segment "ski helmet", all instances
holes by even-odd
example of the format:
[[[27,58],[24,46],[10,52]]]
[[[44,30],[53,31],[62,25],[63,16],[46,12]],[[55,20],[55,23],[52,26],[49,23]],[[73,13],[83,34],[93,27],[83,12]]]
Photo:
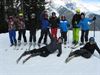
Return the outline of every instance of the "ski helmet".
[[[95,42],[95,41],[94,37],[90,37],[89,42],[91,43],[89,44],[94,44]]]

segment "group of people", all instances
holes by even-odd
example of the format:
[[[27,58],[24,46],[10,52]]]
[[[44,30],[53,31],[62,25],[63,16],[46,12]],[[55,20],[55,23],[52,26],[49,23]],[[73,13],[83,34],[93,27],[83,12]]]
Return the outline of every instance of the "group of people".
[[[64,43],[66,46],[67,38],[67,33],[69,28],[71,27],[68,21],[64,15],[63,15],[59,18],[57,17],[55,12],[52,12],[52,14],[49,19],[49,17],[47,11],[45,11],[41,14],[40,18],[41,32],[40,37],[38,41],[38,45],[40,48],[38,49],[34,49],[29,51],[25,51],[17,61],[17,64],[22,57],[28,55],[26,54],[30,54],[30,56],[22,62],[24,63],[29,59],[34,56],[40,55],[41,56],[46,57],[50,54],[54,53],[57,49],[59,52],[57,56],[60,56],[62,52],[62,45],[60,44]],[[86,53],[88,56],[87,51],[88,51],[90,55],[89,58],[93,53],[96,48],[100,55],[100,50],[97,45],[93,37],[92,36],[93,42],[92,40],[93,44],[89,39],[89,44],[88,41],[88,36],[90,27],[88,22],[92,22],[92,21],[96,20],[96,17],[91,18],[87,18],[85,17],[85,13],[80,13],[80,11],[81,10],[77,9],[75,14],[72,19],[73,36],[73,42],[71,42],[75,45],[79,43],[79,31],[81,27],[81,41],[80,45],[83,45],[85,41],[86,43],[86,44],[82,49],[81,51],[77,50],[79,51],[72,52],[69,56],[69,57],[76,56],[82,56]],[[24,17],[23,19],[23,15],[24,14],[20,13],[18,19],[16,19],[16,21],[18,28],[18,42],[17,44],[16,37],[16,28],[13,16],[9,16],[7,23],[8,21],[8,28],[9,34],[11,45],[11,46],[16,45],[14,46],[19,45],[20,47],[21,43],[21,36],[23,35],[24,42],[25,46],[27,44],[27,40],[25,35],[26,31]],[[35,13],[32,13],[30,17],[29,24],[29,33],[30,31],[29,43],[30,45],[34,44],[35,46],[36,42],[36,17]],[[57,35],[58,27],[60,29],[61,35],[58,39]],[[50,44],[47,44],[47,36],[48,34],[51,40]],[[47,46],[45,46],[41,48],[40,46],[41,46],[41,42],[44,37],[44,39],[43,43]],[[33,44],[32,42],[33,40]],[[90,46],[92,47],[89,47]]]

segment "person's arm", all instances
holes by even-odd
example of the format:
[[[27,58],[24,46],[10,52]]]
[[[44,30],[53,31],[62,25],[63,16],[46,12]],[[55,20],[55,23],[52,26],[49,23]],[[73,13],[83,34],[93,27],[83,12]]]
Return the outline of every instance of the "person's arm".
[[[96,45],[98,44],[95,44],[95,48],[100,55],[100,50],[98,46]]]
[[[59,57],[62,53],[62,47],[60,43],[58,46],[58,52],[57,56]]]

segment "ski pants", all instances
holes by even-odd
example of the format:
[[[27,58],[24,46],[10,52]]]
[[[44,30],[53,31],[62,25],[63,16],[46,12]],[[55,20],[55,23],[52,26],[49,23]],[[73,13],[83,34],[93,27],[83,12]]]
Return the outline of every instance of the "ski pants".
[[[92,53],[91,53],[85,49],[79,49],[81,50],[77,50],[72,53],[77,57],[77,56],[81,56],[85,58],[90,58],[92,55]]]
[[[10,41],[12,45],[15,44],[16,44],[16,31],[15,30],[11,30],[10,29],[9,34]]]
[[[19,37],[18,35],[18,40],[21,41],[21,36],[23,35],[24,42],[27,42],[26,36],[25,33],[26,35],[26,30],[25,29],[21,29],[18,31]]]
[[[36,42],[36,29],[32,29],[34,30],[30,30],[30,33],[29,42],[32,42],[33,39],[33,42]]]
[[[55,38],[57,39],[57,28],[51,28],[51,35]]]
[[[50,29],[45,29],[47,30],[41,30],[41,33],[38,43],[42,43],[41,42],[44,36],[44,43],[48,42],[47,41],[47,37],[49,30]]]
[[[34,55],[38,55],[42,57],[46,57],[50,54],[51,54],[46,47],[46,46],[43,47],[38,49],[34,49],[29,51],[26,51],[27,54],[30,54],[34,56]]]
[[[88,38],[89,30],[83,31],[85,30],[81,30],[81,42],[84,43],[84,38],[86,43],[88,40]]]
[[[77,28],[73,28],[73,41],[78,43],[79,39],[79,30],[81,29]]]
[[[65,43],[67,40],[67,32],[61,32],[61,37],[63,37]]]

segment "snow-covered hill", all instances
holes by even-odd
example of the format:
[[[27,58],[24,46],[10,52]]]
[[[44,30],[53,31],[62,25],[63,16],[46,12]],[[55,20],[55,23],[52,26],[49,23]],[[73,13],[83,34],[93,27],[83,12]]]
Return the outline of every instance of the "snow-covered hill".
[[[23,58],[18,65],[17,63],[16,65],[16,61],[19,56],[25,51],[28,46],[27,44],[27,46],[22,49],[24,50],[14,50],[14,47],[10,48],[9,45],[9,37],[8,33],[4,33],[6,34],[0,34],[0,75],[100,75],[100,70],[99,72],[100,64],[100,59],[99,59],[100,57],[98,53],[96,52],[95,51],[95,55],[94,55],[89,59],[85,59],[81,57],[76,58],[72,60],[68,63],[67,64],[64,62],[66,58],[71,50],[70,48],[64,48],[63,46],[62,53],[61,57],[56,57],[57,53],[52,54],[45,58],[37,56],[38,57],[34,57],[29,60],[24,64],[22,64],[22,60],[26,58]],[[96,37],[95,35],[96,41],[98,44],[100,48],[100,32],[98,31],[96,31]],[[70,45],[72,41],[72,31],[69,31],[68,34],[68,39],[69,43],[66,45]],[[37,31],[37,39],[38,39],[40,35],[40,31],[41,30]],[[91,31],[89,35],[90,36],[88,37],[93,36],[93,32]],[[29,33],[27,30],[27,38],[29,38]],[[58,33],[58,37],[60,35],[59,31]],[[48,41],[50,41],[49,39],[48,37]],[[97,57],[94,56],[96,55]]]

